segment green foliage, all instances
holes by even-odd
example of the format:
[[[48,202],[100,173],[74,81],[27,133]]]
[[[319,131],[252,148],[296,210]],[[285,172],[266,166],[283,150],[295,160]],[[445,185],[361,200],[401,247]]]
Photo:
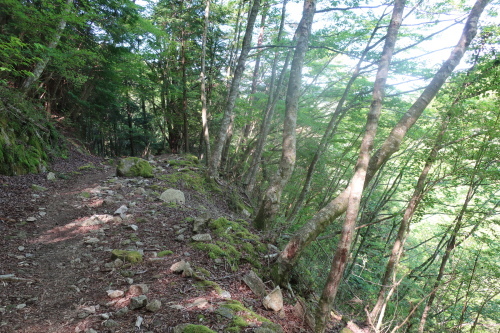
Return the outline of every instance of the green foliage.
[[[120,250],[116,249],[111,251],[111,258],[114,259],[120,259],[127,262],[132,263],[137,263],[142,262],[143,258],[141,254],[137,251]]]

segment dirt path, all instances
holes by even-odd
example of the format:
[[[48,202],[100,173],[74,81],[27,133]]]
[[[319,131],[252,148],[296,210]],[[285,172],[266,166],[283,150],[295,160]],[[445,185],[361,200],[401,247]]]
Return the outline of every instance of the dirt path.
[[[58,177],[55,181],[46,181],[46,174],[17,177],[0,177],[0,247],[0,332],[20,332],[24,333],[61,332],[172,332],[174,327],[182,323],[204,324],[217,332],[224,332],[235,320],[219,308],[230,299],[238,301],[282,326],[286,332],[304,332],[304,322],[293,314],[293,308],[290,304],[280,313],[274,313],[263,309],[261,300],[241,282],[241,277],[251,269],[251,265],[243,260],[235,271],[234,258],[216,259],[210,258],[207,252],[193,248],[190,239],[194,235],[192,221],[201,216],[239,218],[229,208],[224,194],[205,191],[195,183],[189,184],[196,173],[184,177],[164,159],[159,158],[156,163],[157,177],[153,179],[115,177],[115,168],[101,160],[77,154],[69,161],[61,161],[53,167]],[[165,204],[158,199],[158,192],[174,186],[183,191],[186,197],[186,205]],[[112,249],[136,250],[143,255],[144,260],[136,265],[112,258]],[[173,264],[183,260],[190,263],[197,276],[175,274],[170,268]],[[159,308],[134,308],[133,297],[147,297],[149,304],[158,304]],[[249,327],[243,330],[249,333],[263,323],[258,320],[249,318]],[[113,213],[124,204],[129,210],[121,215]],[[158,254],[167,250],[170,255],[161,258]],[[47,189],[33,189],[33,183]]]

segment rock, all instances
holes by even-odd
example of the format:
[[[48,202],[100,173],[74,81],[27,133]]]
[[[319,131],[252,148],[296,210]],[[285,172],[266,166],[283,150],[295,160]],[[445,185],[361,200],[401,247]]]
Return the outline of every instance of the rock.
[[[108,328],[116,327],[119,326],[119,323],[111,319],[109,319],[103,322],[103,326],[107,327]]]
[[[260,297],[264,297],[268,294],[267,293],[265,285],[261,279],[257,275],[254,271],[251,270],[248,274],[245,275],[242,279],[245,283],[254,293]]]
[[[124,307],[120,309],[114,313],[115,316],[120,317],[128,313],[129,312],[129,308],[128,307]]]
[[[263,322],[260,327],[254,330],[255,333],[283,333],[283,328],[278,324],[270,322]]]
[[[171,265],[170,270],[175,273],[182,273],[184,270],[189,269],[191,268],[189,262],[187,262],[183,260],[180,261]]]
[[[153,169],[149,163],[145,160],[140,158],[134,157],[126,157],[128,158],[121,159],[117,166],[117,170],[116,172],[117,176],[126,177],[139,177],[139,176],[147,178],[153,178]]]
[[[183,234],[181,234],[179,235],[175,238],[177,241],[184,241],[185,239],[185,235]]]
[[[108,297],[113,298],[111,299],[122,297],[124,294],[125,293],[121,290],[108,290],[107,293]]]
[[[172,203],[181,204],[181,205],[185,204],[185,196],[183,192],[179,190],[169,188],[160,195],[160,200],[161,200],[167,203]]]
[[[32,217],[29,217],[25,220],[28,222],[35,222],[37,219],[35,217],[31,216]]]
[[[132,225],[127,226],[134,231],[137,231],[138,230],[138,226],[134,224],[130,224]]]
[[[122,205],[115,211],[113,215],[120,215],[120,216],[123,220],[126,216],[126,212],[128,211],[128,207],[126,205]]]
[[[148,293],[149,289],[149,287],[145,284],[136,284],[130,286],[128,292],[129,295],[139,295]]]
[[[243,208],[242,213],[246,218],[250,218],[251,214],[248,210],[244,209]]]
[[[199,234],[192,236],[192,240],[202,242],[207,242],[212,240],[212,238],[210,234]]]
[[[51,181],[56,179],[56,177],[55,173],[51,172],[50,171],[47,175],[47,180]]]
[[[223,307],[218,307],[215,311],[215,313],[223,317],[230,319],[234,318],[234,313],[231,309],[221,306]]]
[[[84,243],[87,244],[95,244],[100,242],[99,238],[91,237],[87,237],[89,238],[84,239]]]
[[[45,187],[38,185],[34,184],[31,186],[32,190],[37,191],[42,191],[40,192],[46,191],[49,189]]]
[[[156,300],[153,300],[146,305],[146,309],[151,312],[157,312],[161,307],[161,302],[162,301],[154,299]]]
[[[225,290],[220,290],[222,291],[218,292],[218,295],[222,298],[226,299],[230,299],[231,297],[231,296],[230,292],[229,292]]]
[[[142,262],[143,258],[142,254],[141,253],[137,251],[117,250],[116,249],[111,252],[113,260],[117,258],[127,262],[134,263]]]
[[[192,268],[188,268],[186,269],[182,272],[182,276],[185,277],[190,277],[194,276],[194,270]]]
[[[197,217],[193,222],[193,231],[194,233],[198,233],[204,229],[208,224],[208,223],[210,220],[210,218],[204,217]]]
[[[282,295],[281,290],[278,285],[270,294],[268,294],[263,300],[263,304],[266,309],[275,311],[276,312],[280,311],[283,307],[283,299]]]
[[[18,250],[22,252],[23,250],[24,252],[25,248],[24,246],[20,246],[19,245]]]
[[[133,310],[141,308],[146,306],[147,302],[147,296],[143,295],[139,295],[141,296],[133,297],[130,300],[130,309]]]
[[[87,330],[86,329],[85,333],[99,333],[97,331],[91,328]]]
[[[47,213],[44,211],[40,211],[39,213],[40,217],[44,217]]]
[[[186,308],[191,308],[195,307],[200,309],[205,307],[209,304],[207,300],[204,298],[200,298],[195,300],[191,303],[186,305]]]

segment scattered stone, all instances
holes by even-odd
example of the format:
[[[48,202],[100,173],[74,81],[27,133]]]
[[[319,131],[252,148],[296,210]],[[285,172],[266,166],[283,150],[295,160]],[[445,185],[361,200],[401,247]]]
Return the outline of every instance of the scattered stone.
[[[86,237],[88,238],[84,239],[84,243],[86,244],[90,244],[90,245],[99,243],[99,238],[91,237]]]
[[[25,248],[24,246],[20,246],[19,245],[18,250],[22,252],[23,250],[24,252]]]
[[[198,233],[202,231],[208,224],[210,220],[210,218],[208,217],[197,217],[193,222],[193,231],[194,233]]]
[[[234,312],[228,308],[221,306],[223,307],[218,307],[215,311],[215,313],[223,317],[230,319],[234,318]]]
[[[177,230],[176,233],[177,235],[182,234],[186,231],[186,228],[181,228]]]
[[[248,210],[244,209],[243,208],[242,213],[246,218],[250,218],[251,214]]]
[[[113,298],[111,299],[122,297],[124,294],[125,293],[121,290],[108,290],[107,293],[108,297]]]
[[[183,260],[180,261],[171,265],[170,270],[175,273],[182,273],[184,270],[189,269],[191,268],[189,262],[187,262]]]
[[[141,296],[133,297],[130,300],[130,309],[133,310],[141,308],[146,306],[147,302],[147,296],[145,295],[139,295]]]
[[[139,177],[139,176],[147,178],[153,178],[153,169],[149,163],[145,160],[140,158],[134,157],[126,157],[128,158],[121,159],[117,166],[116,172],[117,176],[126,177]]]
[[[21,309],[25,308],[27,305],[23,303],[24,304],[18,304],[16,307],[16,309],[20,310]]]
[[[149,287],[145,284],[136,284],[130,286],[128,292],[129,295],[139,295],[148,293],[149,289]]]
[[[176,305],[171,305],[168,307],[179,310],[184,310],[185,308],[185,307],[179,304],[174,304]]]
[[[229,292],[225,290],[220,290],[220,292],[218,292],[219,296],[226,299],[230,299],[231,297],[231,296],[230,292]]]
[[[280,311],[283,307],[283,299],[280,287],[278,285],[274,290],[263,299],[263,304],[266,309],[275,311],[276,312]]]
[[[128,313],[129,312],[129,308],[128,307],[124,307],[120,309],[114,313],[115,316],[120,317]]]
[[[99,333],[97,331],[91,328],[87,330],[86,329],[85,333]]]
[[[177,236],[176,239],[176,240],[180,241],[184,241],[185,239],[185,238],[184,234],[181,234]]]
[[[70,285],[69,288],[70,289],[78,293],[81,291],[80,288],[79,288],[75,285]]]
[[[115,211],[113,215],[118,215],[123,219],[127,218],[126,217],[126,212],[128,211],[128,207],[126,205],[122,205]]]
[[[161,307],[161,301],[156,299],[154,300],[153,300],[146,305],[146,309],[151,312],[157,312]]]
[[[191,308],[195,307],[199,309],[201,309],[209,305],[208,301],[204,298],[200,298],[195,300],[191,303],[186,305],[186,308]]]
[[[37,219],[33,216],[29,217],[25,220],[28,222],[35,222]]]
[[[110,318],[110,314],[108,313],[103,313],[99,315],[101,319],[106,320]]]
[[[51,172],[50,171],[47,175],[47,180],[51,181],[56,179],[56,177],[55,173]]]
[[[160,195],[160,200],[161,200],[167,203],[172,203],[181,204],[181,205],[185,204],[185,196],[183,192],[179,190],[169,188]]]
[[[134,224],[130,224],[132,225],[127,226],[134,231],[137,231],[138,230],[138,226]]]
[[[111,255],[112,253],[112,259],[120,259],[126,262],[135,263],[142,262],[143,258],[142,254],[140,252],[136,251],[119,250],[115,249],[116,250],[112,250]]]
[[[266,288],[264,283],[263,282],[260,278],[255,272],[251,270],[248,274],[245,275],[242,279],[245,283],[252,291],[253,292],[260,297],[265,297],[267,294]]]
[[[185,269],[182,273],[182,277],[190,277],[194,276],[194,270],[192,268],[189,268]]]
[[[44,211],[40,211],[39,214],[40,217],[44,217],[47,213]]]
[[[207,242],[212,240],[212,238],[210,234],[198,234],[191,237],[194,241],[204,242]]]
[[[32,190],[37,191],[42,191],[40,192],[46,191],[49,189],[45,187],[38,185],[34,184],[31,186]]]
[[[114,319],[109,319],[105,321],[104,320],[103,324],[105,327],[110,328],[119,326],[119,323],[113,320]]]

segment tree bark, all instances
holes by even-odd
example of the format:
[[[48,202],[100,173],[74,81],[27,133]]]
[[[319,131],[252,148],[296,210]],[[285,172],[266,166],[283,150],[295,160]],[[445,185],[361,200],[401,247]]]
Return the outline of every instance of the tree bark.
[[[321,297],[319,301],[316,316],[316,323],[315,332],[322,333],[325,331],[330,308],[335,298],[349,257],[352,239],[356,223],[370,158],[377,130],[384,97],[385,87],[390,65],[403,15],[406,0],[396,0],[387,33],[374,85],[373,98],[367,118],[367,122],[364,136],[362,140],[358,160],[355,168],[355,172],[350,182],[350,189],[345,220],[333,260],[331,269]]]
[[[305,0],[304,2],[302,18],[297,28],[296,35],[297,42],[291,66],[290,75],[285,103],[285,117],[283,130],[282,153],[279,168],[277,173],[273,178],[269,187],[265,193],[258,212],[254,222],[255,227],[262,230],[267,228],[278,213],[281,196],[281,194],[293,171],[295,165],[296,153],[296,126],[298,106],[302,77],[302,70],[306,51],[307,51],[312,24],[316,6],[316,0]]]
[[[284,78],[284,74],[288,66],[290,55],[289,51],[278,82],[275,86],[276,73],[278,62],[278,52],[276,49],[272,67],[271,79],[269,86],[269,95],[268,100],[261,125],[256,147],[251,160],[250,167],[245,176],[244,180],[245,190],[249,193],[253,192],[253,189],[255,185],[257,172],[258,171],[265,143],[270,130],[271,121],[274,115],[275,108]],[[280,25],[278,33],[277,42],[281,40],[284,28],[286,10],[287,0],[283,1]]]
[[[30,89],[33,84],[39,79],[48,63],[50,59],[50,55],[46,55],[46,56],[39,60],[36,65],[32,73],[33,75],[27,78],[23,83],[20,89],[23,94],[26,94]],[[64,8],[62,12],[62,17],[57,27],[56,32],[53,38],[48,45],[48,49],[55,49],[57,46],[63,32],[66,26],[66,16],[70,11],[73,0],[67,0]]]
[[[202,39],[202,51],[201,68],[200,77],[201,85],[201,89],[202,115],[202,132],[203,140],[205,145],[206,159],[207,163],[211,157],[211,153],[210,140],[208,126],[208,113],[207,102],[206,79],[206,52],[207,34],[209,23],[210,4],[210,0],[206,0],[206,4],[204,18],[204,27]]]
[[[449,76],[458,64],[477,31],[478,20],[489,0],[478,0],[471,11],[458,44],[453,49],[450,56],[443,64],[423,92],[392,130],[382,145],[370,159],[365,180],[365,186],[369,183],[381,166],[398,150],[403,139],[407,132],[415,123]],[[341,193],[323,208],[299,230],[294,235],[280,254],[273,268],[273,279],[278,283],[286,286],[289,279],[289,274],[304,250],[327,226],[346,211],[351,185],[348,185]]]
[[[436,159],[439,151],[442,147],[442,143],[443,137],[448,127],[450,116],[447,115],[442,124],[434,145],[421,173],[418,180],[411,198],[405,210],[403,217],[401,221],[396,239],[393,245],[390,257],[387,263],[385,272],[380,285],[381,285],[376,303],[369,315],[372,323],[376,323],[376,330],[379,329],[383,319],[386,306],[389,299],[396,287],[395,275],[396,269],[403,251],[405,242],[407,237],[410,224],[414,214],[424,195],[426,182],[428,174]]]
[[[250,11],[248,17],[246,31],[243,39],[242,48],[235,71],[230,88],[219,133],[217,138],[209,164],[209,176],[213,178],[218,178],[218,171],[221,161],[222,152],[226,141],[233,113],[241,79],[245,68],[245,63],[250,49],[254,24],[260,7],[260,0],[254,0]]]

